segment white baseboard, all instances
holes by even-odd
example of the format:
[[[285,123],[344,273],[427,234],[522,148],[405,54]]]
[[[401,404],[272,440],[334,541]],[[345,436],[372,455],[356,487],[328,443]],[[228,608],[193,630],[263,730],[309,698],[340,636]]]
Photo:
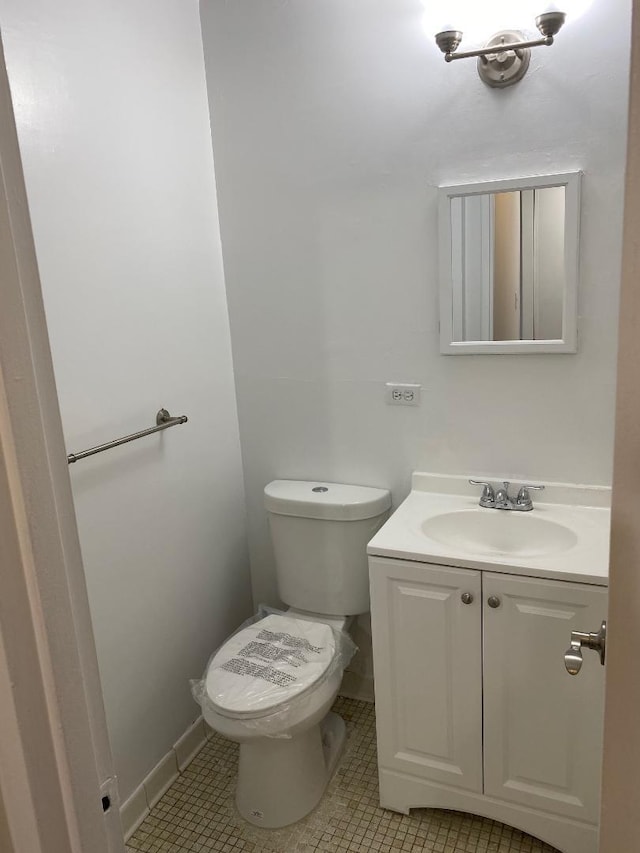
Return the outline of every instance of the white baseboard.
[[[205,728],[205,724],[201,716],[185,732],[174,745],[178,771],[181,773],[187,767],[202,748],[207,738],[207,733]]]
[[[183,734],[169,751],[151,771],[123,804],[120,809],[120,813],[125,841],[132,835],[173,782],[186,768],[206,743],[207,737],[207,727],[200,716]]]
[[[146,777],[143,783],[149,808],[152,809],[175,780],[179,774],[175,749],[174,746],[161,760]]]
[[[144,784],[140,784],[120,807],[120,815],[125,841],[128,839],[148,815],[150,811],[145,791]]]

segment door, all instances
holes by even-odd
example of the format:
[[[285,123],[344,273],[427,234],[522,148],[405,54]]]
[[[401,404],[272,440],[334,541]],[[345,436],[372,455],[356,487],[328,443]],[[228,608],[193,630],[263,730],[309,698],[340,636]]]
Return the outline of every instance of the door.
[[[520,191],[496,193],[494,197],[495,210],[494,215],[494,272],[493,295],[493,321],[494,341],[516,341],[521,339],[520,306],[521,280],[521,228]]]
[[[3,51],[0,42],[0,280],[3,286],[0,316],[0,850],[33,853],[56,850],[68,853],[122,853],[124,846],[118,810],[117,787],[113,773],[64,446],[23,175]]]
[[[603,784],[600,841],[600,853],[617,853],[640,850],[640,809],[636,804],[640,783],[640,673],[635,637],[640,618],[640,391],[638,385],[638,366],[640,362],[640,242],[637,237],[640,230],[640,2],[635,0],[633,7],[631,86],[622,278],[612,515],[609,616],[607,630],[607,665]],[[588,626],[582,630],[598,630]]]
[[[599,799],[604,701],[604,670],[597,655],[587,651],[579,678],[569,676],[564,666],[564,656],[572,630],[584,630],[584,626],[599,626],[607,613],[607,590],[599,587],[490,573],[485,573],[483,580],[484,638],[484,749],[485,795],[594,824],[599,820]]]
[[[379,764],[382,768],[401,771],[436,782],[481,793],[482,789],[481,585],[479,572],[371,557],[370,563],[372,632],[373,636]]]

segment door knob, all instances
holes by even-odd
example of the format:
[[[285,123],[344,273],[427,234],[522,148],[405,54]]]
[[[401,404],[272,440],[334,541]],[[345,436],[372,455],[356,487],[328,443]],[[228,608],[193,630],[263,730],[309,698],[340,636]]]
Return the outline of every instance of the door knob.
[[[464,592],[463,594],[462,592],[461,598],[462,602],[466,605],[472,604],[474,600],[474,598],[473,594],[468,592]]]
[[[499,607],[501,603],[500,598],[492,595],[487,600],[489,607],[494,608],[494,609]]]
[[[582,649],[587,648],[598,652],[601,664],[605,665],[606,647],[606,630],[607,624],[604,620],[601,625],[600,630],[596,633],[573,631],[571,634],[570,646],[564,656],[565,666],[570,675],[574,675],[578,674],[582,666],[583,660]]]

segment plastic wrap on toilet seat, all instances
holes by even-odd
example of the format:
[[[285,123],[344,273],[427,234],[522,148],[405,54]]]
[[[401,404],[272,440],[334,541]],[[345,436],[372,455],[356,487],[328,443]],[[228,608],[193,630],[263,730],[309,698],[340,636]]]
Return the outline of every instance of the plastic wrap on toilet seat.
[[[243,624],[212,656],[202,679],[191,682],[192,694],[205,712],[240,721],[245,728],[267,737],[292,737],[286,729],[304,716],[305,707],[317,700],[318,690],[346,667],[357,649],[348,634],[320,621],[313,621],[261,607],[257,615]]]

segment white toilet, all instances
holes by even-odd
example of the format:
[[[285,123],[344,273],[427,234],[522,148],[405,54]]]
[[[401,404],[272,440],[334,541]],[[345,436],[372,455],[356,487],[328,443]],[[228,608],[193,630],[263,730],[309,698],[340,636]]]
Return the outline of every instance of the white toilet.
[[[236,804],[243,818],[256,825],[272,828],[285,826],[304,817],[319,801],[336,765],[345,737],[344,721],[330,710],[340,687],[343,670],[355,648],[346,633],[349,618],[369,610],[369,595],[366,545],[387,517],[391,499],[387,490],[341,484],[278,480],[265,487],[265,499],[275,556],[279,595],[288,606],[287,614],[270,614],[235,633],[213,656],[196,697],[201,702],[205,720],[214,730],[241,744]]]

